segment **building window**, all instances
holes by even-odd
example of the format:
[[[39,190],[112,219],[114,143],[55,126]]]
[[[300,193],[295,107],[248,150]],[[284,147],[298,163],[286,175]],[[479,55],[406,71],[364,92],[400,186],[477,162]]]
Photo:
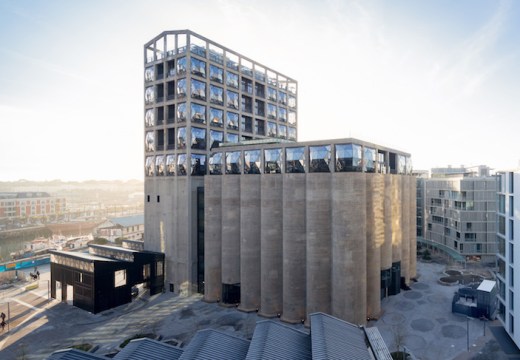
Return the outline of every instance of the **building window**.
[[[205,78],[206,76],[206,63],[193,57],[191,59],[191,73],[195,75],[200,76]]]
[[[281,108],[281,106],[278,110],[279,120],[285,122],[287,122],[287,110],[285,108]]]
[[[154,126],[155,125],[155,121],[154,110],[152,109],[148,109],[145,114],[145,125],[148,127]]]
[[[240,174],[241,172],[241,153],[240,151],[236,151],[234,152],[226,152],[226,174]]]
[[[177,122],[185,122],[187,117],[186,104],[187,103],[179,103],[177,107]]]
[[[145,81],[148,82],[156,80],[155,79],[154,68],[152,65],[151,67],[147,67],[145,70]]]
[[[223,142],[223,132],[220,131],[210,130],[210,149],[220,146],[218,145]]]
[[[398,155],[398,166],[397,171],[398,169],[398,174],[406,174],[407,163],[406,162],[406,157],[402,155]]]
[[[210,156],[209,163],[209,173],[212,175],[221,175],[222,173],[222,154],[223,153],[219,152],[218,153],[214,153]]]
[[[272,119],[277,119],[277,109],[276,105],[275,105],[268,103],[267,106],[267,118]]]
[[[509,196],[509,215],[512,217],[514,217],[514,198],[513,196]]]
[[[509,244],[509,262],[510,264],[514,264],[514,244],[510,243]]]
[[[504,214],[505,212],[505,195],[500,194],[498,195],[499,197],[498,212]]]
[[[177,85],[176,90],[177,88],[176,95],[178,99],[185,98],[186,96],[187,90],[186,83],[186,79],[181,79],[177,81]]]
[[[272,101],[276,102],[277,100],[277,90],[273,88],[269,87],[268,86],[267,93],[267,98]]]
[[[196,149],[205,150],[206,148],[206,130],[204,129],[192,127],[191,130],[191,147],[192,149]]]
[[[145,88],[145,103],[148,104],[153,104],[155,100],[155,92],[153,86],[152,86]]]
[[[247,174],[260,174],[260,168],[261,164],[260,155],[260,150],[245,150],[244,153],[244,173]]]
[[[243,112],[252,113],[252,99],[251,97],[242,95],[241,100],[241,108]]]
[[[160,203],[160,195],[157,195],[157,203]]]
[[[219,109],[211,108],[210,109],[210,119],[211,123],[210,123],[212,126],[223,127],[223,111]]]
[[[253,126],[252,121],[253,121],[251,117],[247,116],[242,116],[241,119],[241,128],[242,132],[246,132],[251,133],[253,132]]]
[[[296,98],[293,96],[289,96],[288,105],[291,108],[296,108]]]
[[[498,216],[498,230],[499,234],[504,235],[505,235],[505,217],[503,216]]]
[[[238,93],[231,91],[228,90],[226,93],[227,101],[227,107],[230,108],[238,110],[239,108],[239,100]]]
[[[238,134],[228,133],[226,136],[227,142],[232,143],[237,143],[239,142],[239,138]]]
[[[282,139],[287,139],[287,126],[285,125],[280,125],[282,124],[278,125],[278,137]]]
[[[277,127],[276,123],[272,122],[267,122],[267,136],[272,137],[277,137]]]
[[[194,176],[204,176],[206,172],[206,156],[204,155],[195,154],[191,154],[191,175]]]
[[[156,266],[156,276],[162,276],[164,272],[163,269],[163,262],[161,261],[157,261]]]
[[[257,82],[255,82],[255,93],[256,97],[266,98],[265,97],[265,87],[264,85]]]
[[[329,167],[331,156],[331,148],[330,144],[325,146],[309,146],[309,156],[310,160],[309,171],[312,172],[330,172],[330,167]]]
[[[155,172],[157,176],[162,176],[164,175],[165,165],[164,160],[165,162],[164,156],[157,156],[155,161],[156,167]]]
[[[336,154],[336,172],[362,172],[362,149],[360,145],[354,144],[343,144],[335,146]]]
[[[145,164],[145,172],[146,176],[153,176],[154,174],[154,157],[152,156],[148,156],[150,157],[146,157]]]
[[[305,173],[305,156],[304,147],[300,147],[296,148],[286,148],[286,160],[285,173]]]
[[[227,128],[229,129],[238,130],[238,121],[239,117],[238,114],[230,112],[227,112]]]
[[[150,195],[147,195],[147,202],[150,202]]]
[[[288,127],[288,139],[296,141],[297,135],[296,128],[290,127]]]
[[[369,173],[375,173],[376,169],[376,150],[372,148],[364,147],[364,152],[363,171]]]
[[[255,132],[257,135],[261,135],[264,136],[265,134],[265,122],[262,120],[255,119]]]
[[[186,74],[186,72],[187,62],[186,57],[182,57],[177,60],[177,74],[180,75]]]
[[[264,149],[264,174],[277,174],[281,173],[282,155],[282,149]]]
[[[191,97],[197,99],[202,100],[206,100],[206,84],[203,82],[196,80],[191,79]]]
[[[292,125],[295,125],[296,123],[296,112],[292,111],[289,111],[288,114],[288,123]]]
[[[114,272],[114,287],[119,287],[123,286],[127,284],[126,277],[126,270],[119,270]]]
[[[191,120],[194,122],[205,124],[206,122],[206,107],[202,105],[194,103],[191,103]]]
[[[155,151],[155,135],[153,131],[149,131],[151,132],[147,132],[145,138],[145,149],[147,152],[151,152]]]
[[[239,80],[238,75],[228,71],[226,71],[226,85],[237,89],[239,88]]]
[[[250,80],[244,77],[242,77],[241,80],[241,91],[250,94],[254,93],[253,92],[253,85],[252,80]]]
[[[260,100],[255,100],[255,115],[264,117],[265,115],[265,102]]]
[[[177,157],[177,175],[179,176],[183,176],[187,175],[187,155],[185,154],[178,154]]]
[[[167,176],[171,176],[175,175],[175,155],[171,154],[166,156],[166,174]]]
[[[213,65],[210,65],[210,80],[220,83],[223,83],[223,69]]]
[[[177,133],[177,149],[185,149],[186,147],[186,128],[184,127],[179,127]]]
[[[223,89],[219,87],[211,85],[210,86],[210,102],[219,105],[223,105],[224,101]]]

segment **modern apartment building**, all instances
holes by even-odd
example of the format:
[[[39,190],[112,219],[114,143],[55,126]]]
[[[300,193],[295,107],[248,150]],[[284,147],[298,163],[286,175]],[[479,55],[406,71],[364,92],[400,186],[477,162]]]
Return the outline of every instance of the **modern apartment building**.
[[[66,202],[65,198],[60,198],[52,196],[48,193],[44,192],[2,192],[0,195],[0,219],[5,218],[20,218],[43,217],[59,215],[65,212],[66,206]]]
[[[484,263],[494,263],[496,250],[496,203],[497,181],[495,176],[477,176],[463,167],[459,172],[444,173],[439,177],[421,180],[424,194],[424,239],[426,243],[437,247],[448,252],[454,252],[462,256],[465,261],[480,261]],[[433,177],[437,172],[432,172]]]
[[[518,313],[520,309],[520,295],[517,290],[520,289],[520,268],[514,264],[520,264],[520,250],[518,241],[515,241],[520,233],[520,170],[514,171],[506,171],[498,173],[498,186],[497,235],[498,247],[497,256],[498,274],[497,272],[499,306],[498,307],[498,317],[507,332],[519,348],[520,346],[520,314]],[[515,297],[515,288],[517,293]]]

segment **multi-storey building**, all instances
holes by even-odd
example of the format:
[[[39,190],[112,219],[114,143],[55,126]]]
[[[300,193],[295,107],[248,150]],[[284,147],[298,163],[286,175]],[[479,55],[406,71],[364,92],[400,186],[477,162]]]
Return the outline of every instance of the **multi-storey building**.
[[[66,202],[65,198],[54,197],[45,192],[4,192],[0,194],[0,219],[5,218],[20,218],[43,217],[53,216],[63,214],[66,208]]]
[[[520,278],[519,267],[514,265],[520,263],[520,250],[518,242],[516,240],[520,231],[520,170],[514,171],[506,171],[498,173],[498,188],[497,233],[498,249],[497,256],[498,274],[497,272],[499,306],[498,307],[498,317],[507,332],[519,348],[520,346],[520,316],[518,312],[520,308],[520,295],[517,293],[520,288]]]
[[[424,239],[431,244],[438,245],[438,248],[453,251],[463,256],[466,261],[481,261],[485,263],[494,263],[496,250],[496,200],[497,182],[495,176],[465,176],[466,171],[464,168],[461,174],[452,173],[448,175],[424,180]]]
[[[211,149],[223,142],[234,143],[245,140],[274,138],[288,141],[297,139],[297,82],[291,78],[188,30],[163,32],[144,46],[144,111],[143,118],[145,126],[144,142],[145,148],[145,241],[149,249],[166,253],[166,276],[174,290],[184,292],[201,291],[203,282],[203,234],[197,231],[196,223],[203,220],[203,210],[197,211],[197,202],[203,187],[203,175],[207,174],[206,165]]]

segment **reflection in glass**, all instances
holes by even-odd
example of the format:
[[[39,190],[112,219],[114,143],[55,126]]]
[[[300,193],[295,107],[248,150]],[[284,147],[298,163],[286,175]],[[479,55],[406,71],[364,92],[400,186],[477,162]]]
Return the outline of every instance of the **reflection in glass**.
[[[277,127],[276,123],[271,122],[267,122],[267,136],[272,137],[276,137],[277,135]]]
[[[227,71],[226,74],[226,85],[237,89],[239,88],[239,76],[231,72]]]
[[[279,103],[284,104],[282,105],[287,105],[287,94],[285,93],[280,91],[278,95],[279,95]]]
[[[251,133],[253,132],[253,121],[251,117],[243,115],[241,121],[241,128],[242,132],[246,132]]]
[[[275,105],[268,103],[267,106],[267,117],[271,119],[276,119],[277,117],[277,109],[276,105]]]
[[[238,114],[230,112],[227,112],[227,128],[229,129],[238,130],[238,118],[239,120]]]
[[[177,157],[177,168],[178,170],[177,175],[179,176],[183,176],[187,175],[187,155],[185,154],[179,154]]]
[[[362,149],[360,145],[354,144],[339,144],[335,145],[336,155],[336,172],[362,172]]]
[[[378,167],[379,173],[386,174],[386,168],[385,153],[380,152],[379,154],[378,152]]]
[[[162,156],[156,156],[155,163],[156,167],[155,168],[155,172],[157,176],[162,176],[164,175],[165,167],[165,159],[164,155],[160,155]]]
[[[145,114],[145,124],[147,127],[156,125],[155,124],[154,113],[154,110],[152,109],[148,109]]]
[[[187,117],[186,104],[187,103],[179,103],[177,107],[177,122],[185,122]]]
[[[155,79],[154,69],[153,66],[151,67],[147,67],[145,70],[145,81],[154,81]]]
[[[223,127],[223,111],[218,109],[210,108],[210,117],[211,125],[214,126]]]
[[[213,65],[210,65],[210,80],[221,83],[223,83],[223,69]]]
[[[296,106],[296,98],[293,96],[289,96],[288,99],[289,99],[288,102],[288,106],[292,108],[295,108]]]
[[[193,127],[191,129],[191,148],[194,149],[198,149],[205,150],[206,148],[206,131],[207,130]]]
[[[185,149],[186,147],[186,128],[184,127],[179,127],[177,133],[177,149]]]
[[[222,153],[218,152],[220,153],[215,153],[211,154],[209,161],[209,171],[210,175],[221,175],[222,173]]]
[[[241,153],[240,151],[236,151],[234,152],[226,152],[226,174],[240,174],[241,172]]]
[[[205,175],[206,171],[206,155],[192,154],[191,155],[191,175],[196,176],[201,176]]]
[[[206,76],[206,63],[193,57],[191,59],[191,73],[205,78]]]
[[[374,173],[376,170],[376,150],[372,148],[364,147],[364,152],[363,171],[369,173]]]
[[[145,142],[145,150],[149,152],[151,151],[155,151],[155,136],[153,131],[151,131],[146,133]]]
[[[239,142],[239,138],[238,134],[235,134],[229,133],[225,136],[227,137],[227,142],[232,143],[237,143]]]
[[[148,104],[153,103],[155,100],[155,96],[154,87],[152,86],[145,88],[145,103]]]
[[[285,122],[287,121],[287,110],[285,108],[281,108],[280,106],[279,111],[279,120]]]
[[[278,125],[278,134],[279,138],[283,139],[287,139],[287,126],[283,125]]]
[[[206,123],[206,107],[195,103],[191,103],[191,121],[196,122],[204,124]]]
[[[166,174],[167,176],[171,176],[175,175],[175,155],[171,154],[166,156]]]
[[[203,82],[196,80],[192,79],[191,82],[191,97],[197,99],[202,100],[206,100],[206,84]]]
[[[412,161],[411,157],[406,157],[406,174],[412,174]]]
[[[224,101],[223,89],[219,87],[211,85],[210,86],[210,102],[211,102],[218,105],[223,105]]]
[[[264,173],[267,174],[281,173],[282,153],[282,149],[264,149]]]
[[[260,150],[245,150],[244,153],[244,173],[247,174],[260,174],[261,163],[260,154]]]
[[[229,108],[238,109],[239,109],[239,100],[238,93],[231,91],[227,90],[226,95],[227,93],[227,105]]]
[[[186,96],[187,89],[186,88],[186,79],[181,79],[177,81],[177,98],[185,98]]]
[[[290,127],[288,127],[288,139],[291,140],[296,140],[296,136],[297,132],[296,133],[296,128]]]
[[[331,148],[330,144],[325,146],[310,146],[309,149],[310,166],[309,169],[310,172],[331,172],[329,167],[331,156]]]
[[[218,147],[221,142],[223,142],[223,132],[219,131],[210,130],[210,149],[215,148],[213,147]]]
[[[406,157],[403,155],[398,155],[398,174],[405,174],[406,172]]]
[[[285,169],[286,173],[305,173],[305,158],[304,147],[299,147],[297,148],[286,148],[286,167]]]
[[[277,90],[273,88],[269,87],[268,86],[268,91],[267,96],[269,100],[273,101],[277,101]]]
[[[255,133],[259,135],[265,135],[265,122],[262,120],[255,120]]]
[[[177,60],[177,74],[180,75],[185,74],[186,72],[186,66],[187,64],[186,57],[182,57]]]
[[[145,172],[146,176],[153,176],[154,174],[154,157],[152,156],[148,156],[150,157],[146,157],[145,164]]]
[[[288,123],[292,125],[296,124],[296,112],[292,111],[289,111],[288,116]]]

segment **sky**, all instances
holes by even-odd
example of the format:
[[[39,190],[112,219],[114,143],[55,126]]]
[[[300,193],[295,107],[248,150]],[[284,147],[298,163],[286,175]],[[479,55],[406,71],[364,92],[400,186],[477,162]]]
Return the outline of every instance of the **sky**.
[[[485,164],[497,170],[520,166],[520,2],[489,0],[367,0],[363,1],[345,0],[153,0],[143,1],[121,0],[0,0],[0,181],[31,180],[144,179],[144,85],[143,44],[166,30],[189,29],[298,81],[298,136],[301,141],[352,137],[411,153],[414,170],[436,167]]]

